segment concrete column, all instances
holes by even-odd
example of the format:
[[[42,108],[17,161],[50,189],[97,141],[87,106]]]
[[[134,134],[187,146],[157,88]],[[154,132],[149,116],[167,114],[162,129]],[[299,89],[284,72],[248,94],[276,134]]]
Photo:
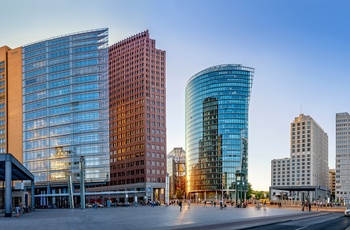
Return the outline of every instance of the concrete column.
[[[85,209],[85,165],[84,156],[80,156],[80,204],[82,210]]]
[[[168,204],[169,204],[169,175],[167,172],[166,176],[166,180],[165,193],[165,203]],[[136,195],[135,198],[137,197]]]
[[[12,172],[12,164],[10,158],[7,158],[5,162],[5,217],[12,217]]]
[[[32,180],[31,183],[31,206],[33,209],[34,211],[35,205],[35,200],[34,195],[35,191],[34,184],[34,180]]]
[[[45,193],[50,194],[51,194],[51,192],[50,181],[47,181],[47,192]],[[48,196],[46,198],[46,204],[49,206],[53,204],[50,202],[50,200],[51,198]]]

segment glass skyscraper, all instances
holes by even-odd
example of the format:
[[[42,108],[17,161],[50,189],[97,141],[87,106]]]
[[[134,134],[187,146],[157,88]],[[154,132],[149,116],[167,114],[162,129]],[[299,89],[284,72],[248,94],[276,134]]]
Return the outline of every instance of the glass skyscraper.
[[[248,154],[247,148],[248,138],[248,114],[250,95],[253,79],[254,69],[240,65],[231,64],[210,67],[194,75],[188,82],[186,88],[186,103],[185,107],[186,119],[186,150],[187,172],[187,190],[190,199],[198,201],[201,200],[213,200],[221,198],[232,199],[236,198],[236,191],[242,190],[247,186],[248,164],[247,160]],[[236,180],[236,176],[241,178]]]
[[[109,110],[108,83],[108,28],[103,28],[66,35],[49,39],[24,46],[22,50],[23,102],[23,163],[35,176],[36,190],[41,189],[41,193],[65,193],[69,174],[73,177],[73,181],[79,179],[77,162],[80,156],[85,156],[85,176],[87,183],[106,183],[109,179],[109,127],[108,114]]]

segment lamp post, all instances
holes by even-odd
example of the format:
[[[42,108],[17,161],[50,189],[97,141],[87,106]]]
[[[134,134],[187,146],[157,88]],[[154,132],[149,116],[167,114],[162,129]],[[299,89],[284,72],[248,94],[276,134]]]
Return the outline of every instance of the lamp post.
[[[237,170],[235,175],[236,177],[236,192],[235,190],[236,194],[236,205],[238,208],[238,197],[239,197],[241,201],[240,193],[241,187],[241,180],[242,180],[241,176],[241,172],[238,170]]]
[[[221,196],[222,200],[221,198],[223,207],[224,205],[224,201],[223,192],[225,185],[225,174],[223,171],[222,176],[222,187],[221,185],[222,189],[221,187],[222,193],[222,198]]]
[[[85,163],[84,156],[80,156],[80,188],[80,192],[81,208],[82,210],[85,209]]]

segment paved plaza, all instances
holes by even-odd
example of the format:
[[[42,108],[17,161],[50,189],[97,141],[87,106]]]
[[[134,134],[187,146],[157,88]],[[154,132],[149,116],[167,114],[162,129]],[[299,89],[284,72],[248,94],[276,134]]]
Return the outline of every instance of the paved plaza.
[[[99,208],[98,209],[88,208],[84,210],[76,209],[39,209],[33,212],[22,215],[19,218],[15,217],[0,217],[0,229],[4,229],[9,230],[14,229],[19,230],[24,229],[28,230],[65,229],[78,229],[85,230],[92,229],[96,230],[113,229],[124,229],[128,230],[143,229],[218,229],[222,228],[229,229],[241,229],[246,227],[286,221],[318,215],[327,215],[327,212],[319,212],[315,211],[309,212],[301,212],[300,209],[276,208],[267,208],[267,210],[256,210],[252,207],[248,208],[240,208],[228,207],[222,210],[218,207],[206,206],[191,206],[189,209],[186,204],[180,213],[179,206],[159,206],[153,207],[147,206]]]

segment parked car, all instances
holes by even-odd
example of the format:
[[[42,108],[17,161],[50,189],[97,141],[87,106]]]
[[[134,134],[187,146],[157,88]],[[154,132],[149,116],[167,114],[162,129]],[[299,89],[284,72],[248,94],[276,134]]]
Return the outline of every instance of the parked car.
[[[345,209],[344,214],[344,216],[350,216],[350,206],[349,206]]]

